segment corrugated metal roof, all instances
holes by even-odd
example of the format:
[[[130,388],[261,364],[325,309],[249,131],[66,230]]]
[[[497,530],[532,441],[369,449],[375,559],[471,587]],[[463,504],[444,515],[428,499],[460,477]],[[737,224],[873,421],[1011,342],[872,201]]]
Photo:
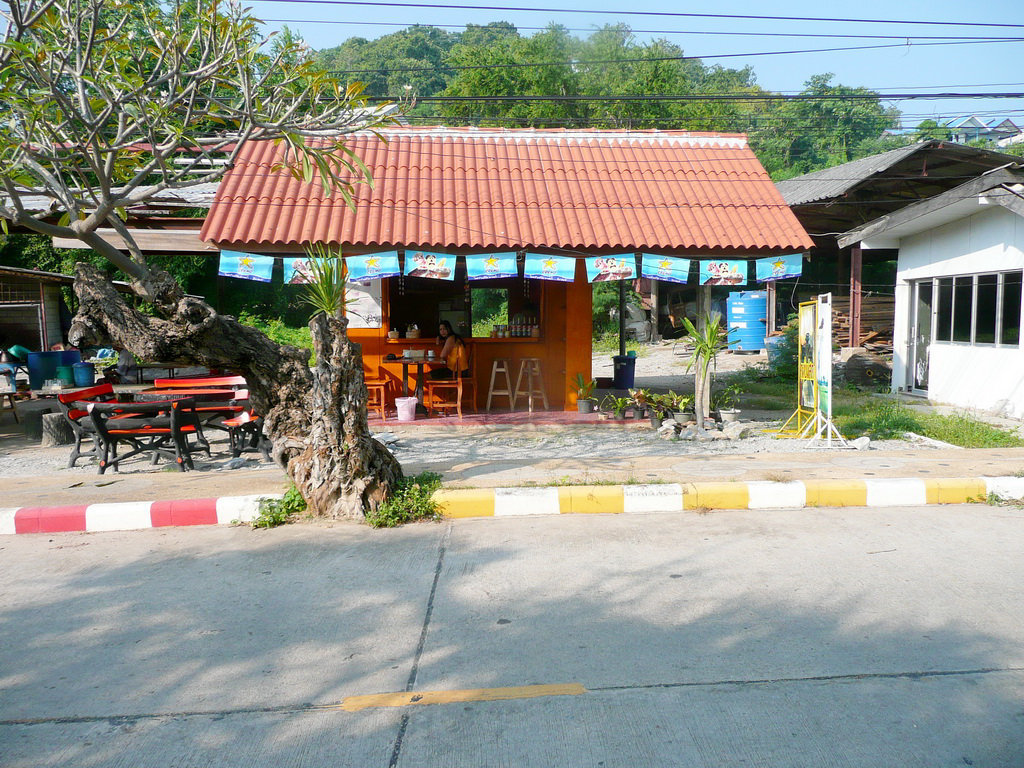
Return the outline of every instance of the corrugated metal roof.
[[[248,142],[222,183],[201,234],[203,240],[268,248],[323,242],[359,247],[430,247],[456,249],[522,248],[579,249],[611,248],[672,250],[695,249],[746,251],[807,249],[811,242],[742,136],[654,131],[593,131],[506,129],[386,128],[386,144],[367,131],[349,135],[347,144],[371,170],[375,186],[358,185],[354,213],[339,196],[325,196],[318,183],[304,183],[272,167],[281,160],[282,146],[269,142]]]
[[[875,174],[882,172],[909,156],[926,147],[936,145],[935,141],[926,141],[912,144],[882,153],[778,182],[776,185],[784,200],[790,205],[796,205],[839,197]]]

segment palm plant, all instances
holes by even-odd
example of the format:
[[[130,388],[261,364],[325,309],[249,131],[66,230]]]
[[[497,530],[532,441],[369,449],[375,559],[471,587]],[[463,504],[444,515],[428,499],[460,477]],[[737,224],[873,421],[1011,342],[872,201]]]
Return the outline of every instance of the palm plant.
[[[303,301],[314,309],[314,314],[321,312],[330,317],[340,319],[346,302],[346,280],[347,276],[340,248],[334,249],[324,243],[313,243],[306,248],[308,259],[308,278]]]
[[[687,335],[685,339],[690,348],[691,355],[687,365],[687,371],[694,369],[695,376],[694,391],[695,414],[698,430],[704,430],[704,422],[710,411],[711,380],[716,365],[718,353],[727,348],[731,343],[728,338],[730,331],[723,322],[720,313],[705,313],[698,321],[697,327],[687,318],[682,319]]]

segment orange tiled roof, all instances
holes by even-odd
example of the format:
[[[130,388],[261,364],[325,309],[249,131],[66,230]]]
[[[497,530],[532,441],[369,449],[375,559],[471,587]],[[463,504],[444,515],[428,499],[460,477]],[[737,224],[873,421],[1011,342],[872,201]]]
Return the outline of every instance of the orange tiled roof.
[[[280,159],[284,146],[265,141],[249,141],[221,184],[200,236],[207,241],[268,249],[320,241],[358,247],[404,247],[460,249],[537,248],[569,250],[621,249],[750,251],[807,249],[812,243],[742,136],[659,131],[409,128],[383,130],[387,144],[368,132],[353,133],[346,141],[372,172],[375,186],[357,185],[354,213],[339,196],[325,196],[319,183],[304,183],[285,173],[270,170]]]

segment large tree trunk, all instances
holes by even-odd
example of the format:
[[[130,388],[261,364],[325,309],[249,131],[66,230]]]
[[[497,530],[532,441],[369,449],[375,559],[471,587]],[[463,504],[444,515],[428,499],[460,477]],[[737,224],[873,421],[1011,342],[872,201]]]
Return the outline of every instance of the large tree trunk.
[[[129,306],[101,271],[82,262],[76,265],[75,289],[80,305],[68,337],[74,345],[113,343],[132,352],[140,360],[227,368],[246,376],[253,410],[265,416],[264,429],[273,444],[273,457],[287,472],[315,514],[333,517],[361,518],[366,511],[376,509],[402,475],[399,463],[387,450],[370,436],[366,419],[366,396],[360,348],[348,341],[345,321],[319,315],[311,323],[317,356],[316,369],[309,371],[309,351],[277,344],[257,330],[218,313],[205,301],[166,289],[154,304],[162,316],[148,316]],[[165,274],[156,272],[148,277],[147,301],[153,299],[152,285],[166,284]]]

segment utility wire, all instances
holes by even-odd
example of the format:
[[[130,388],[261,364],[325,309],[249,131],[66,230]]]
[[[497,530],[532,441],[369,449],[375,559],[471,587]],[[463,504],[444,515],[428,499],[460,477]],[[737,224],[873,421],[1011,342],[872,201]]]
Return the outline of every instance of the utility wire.
[[[695,13],[688,12],[646,11],[619,9],[612,10],[480,5],[408,2],[404,3],[381,0],[262,0],[268,2],[295,4],[336,5],[363,7],[385,7],[492,11],[600,15],[688,18],[726,19],[739,20],[819,22],[915,25],[969,27],[1023,28],[1024,24],[924,20],[918,19],[874,19],[756,15]]]
[[[393,72],[450,71],[512,69],[550,67],[567,67],[572,68],[599,65],[701,60],[710,59],[722,59],[832,52],[878,50],[883,49],[948,45],[977,45],[990,43],[1007,42],[1019,43],[1024,42],[1024,38],[1003,38],[976,41],[928,42],[911,46],[903,43],[891,43],[861,46],[847,46],[827,48],[786,50],[740,53],[669,56],[613,59],[547,62],[523,62],[499,64],[459,65],[447,65],[441,64],[428,66],[349,70],[327,70],[331,74],[349,74]]]
[[[627,28],[630,35],[642,34],[702,36],[756,37],[812,38],[843,39],[888,39],[912,42],[918,40],[938,40],[989,41],[1013,40],[1017,38],[996,38],[990,36],[936,35],[916,35],[833,33],[763,32],[717,31],[650,29]],[[452,29],[463,30],[471,25],[465,24],[412,24],[400,22],[381,22],[326,19],[261,18],[265,22],[291,24],[327,24],[352,26],[395,27],[412,30],[417,28]],[[603,32],[604,28],[586,27],[563,27],[566,31],[593,33]],[[545,26],[531,26],[513,25],[515,32],[524,31],[536,32],[550,29]],[[480,30],[488,30],[488,25],[472,25]]]

